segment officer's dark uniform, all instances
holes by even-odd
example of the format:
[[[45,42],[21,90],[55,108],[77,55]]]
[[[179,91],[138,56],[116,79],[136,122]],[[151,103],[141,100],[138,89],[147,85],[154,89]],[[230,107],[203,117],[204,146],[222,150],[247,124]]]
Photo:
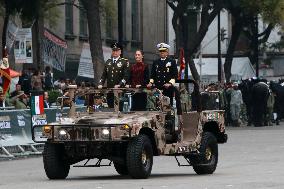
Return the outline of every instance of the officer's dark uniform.
[[[105,64],[104,70],[100,81],[99,82],[100,85],[104,85],[105,81],[107,81],[107,88],[112,88],[116,85],[120,85],[122,86],[126,84],[127,80],[129,77],[129,63],[127,59],[119,57],[119,59],[115,62],[113,62],[113,59],[108,59]]]
[[[174,84],[178,76],[178,72],[176,63],[174,60],[167,57],[165,60],[158,59],[153,62],[151,73],[151,78],[153,81],[153,82],[158,89],[163,89],[163,85],[166,83],[169,83]],[[152,82],[151,79],[150,82]]]
[[[182,114],[182,110],[181,106],[180,97],[179,91],[174,87],[173,86],[166,89],[163,85],[167,83],[169,83],[173,85],[178,77],[178,73],[177,66],[175,60],[172,59],[167,57],[164,61],[160,58],[154,61],[152,66],[150,83],[152,83],[159,89],[163,90],[163,94],[171,99],[171,105],[173,105],[173,97],[175,97],[176,101],[177,110],[177,114],[180,115]]]
[[[107,82],[107,88],[114,88],[115,85],[126,86],[124,85],[128,82],[129,74],[129,63],[128,59],[127,59],[120,57],[115,61],[112,57],[106,61],[103,73],[99,82],[99,85],[104,85],[105,81]],[[107,94],[107,102],[109,107],[113,107],[113,105],[114,97],[112,93]],[[117,43],[115,43],[111,45],[112,50],[122,49],[122,46]]]

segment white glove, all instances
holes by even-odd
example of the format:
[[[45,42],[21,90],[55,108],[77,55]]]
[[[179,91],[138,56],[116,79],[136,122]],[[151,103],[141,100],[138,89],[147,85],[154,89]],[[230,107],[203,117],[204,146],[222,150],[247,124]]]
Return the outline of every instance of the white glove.
[[[102,89],[104,87],[102,85],[98,85],[98,89]]]

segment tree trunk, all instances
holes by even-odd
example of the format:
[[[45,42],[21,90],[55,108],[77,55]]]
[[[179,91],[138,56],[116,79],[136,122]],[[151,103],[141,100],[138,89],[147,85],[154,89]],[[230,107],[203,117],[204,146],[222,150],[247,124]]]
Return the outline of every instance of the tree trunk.
[[[2,34],[2,59],[5,55],[5,51],[6,41],[6,35],[7,29],[9,18],[10,15],[8,10],[6,8],[4,19]]]
[[[92,58],[94,73],[94,80],[95,84],[97,84],[102,73],[103,69],[103,60],[104,62],[103,55],[102,45],[101,34],[100,19],[99,4],[99,0],[82,0],[82,3],[86,11],[87,15],[89,33],[89,37],[90,49]]]
[[[32,33],[33,49],[32,47],[33,53],[33,58],[34,64],[38,70],[43,71],[44,71],[44,64],[42,58],[41,49],[42,51],[41,44],[43,32],[44,23],[43,18],[42,16],[37,16],[34,23],[32,27]]]
[[[236,17],[235,22],[232,29],[232,34],[229,45],[228,47],[225,61],[224,66],[225,77],[227,82],[230,81],[231,75],[231,70],[234,53],[236,45],[242,30],[243,25],[243,21],[240,17]]]
[[[207,32],[209,27],[211,24],[223,7],[224,6],[223,1],[218,1],[215,6],[213,10],[209,13],[209,8],[206,6],[209,6],[209,4],[203,5],[203,8],[201,14],[201,23],[198,31],[195,36],[192,36],[192,41],[191,45],[188,50],[189,54],[189,56],[191,56],[195,53],[196,53],[198,48],[199,48],[201,43],[205,36]],[[192,76],[193,76],[194,80],[199,81],[200,81],[200,77],[198,73],[195,65],[193,61],[190,61],[189,64]]]

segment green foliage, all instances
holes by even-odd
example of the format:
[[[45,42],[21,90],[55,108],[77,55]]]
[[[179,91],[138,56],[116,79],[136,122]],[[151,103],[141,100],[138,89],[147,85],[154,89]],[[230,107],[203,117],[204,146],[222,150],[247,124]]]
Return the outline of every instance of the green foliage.
[[[51,0],[47,2],[46,1],[46,5],[45,3],[43,14],[44,13],[43,17],[48,21],[49,25],[49,26],[54,27],[56,27],[58,20],[60,16],[60,6],[56,6],[58,5],[60,1],[58,0]]]
[[[241,5],[247,13],[251,15],[260,14],[265,21],[269,23],[276,24],[283,22],[284,18],[284,11],[283,13],[284,7],[284,0],[240,0],[241,4]]]
[[[35,19],[39,17],[43,17],[53,25],[55,25],[59,17],[59,7],[55,5],[59,4],[60,0],[48,0],[50,1],[42,0],[6,0],[6,4],[4,0],[0,0],[0,15],[4,15],[5,10],[9,15],[14,15],[18,14],[20,17],[22,21],[26,25],[32,24]]]
[[[56,102],[58,97],[62,96],[62,94],[57,90],[51,90],[53,91],[48,91],[49,98],[49,102],[51,103],[55,103]]]
[[[103,0],[105,1],[100,1],[100,9],[103,17],[108,17],[112,18],[112,20],[118,19],[117,18],[117,7],[116,0]]]

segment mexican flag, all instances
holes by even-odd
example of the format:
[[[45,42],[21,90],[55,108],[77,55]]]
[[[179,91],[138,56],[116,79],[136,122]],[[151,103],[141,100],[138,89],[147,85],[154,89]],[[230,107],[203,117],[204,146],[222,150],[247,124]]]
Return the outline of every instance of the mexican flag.
[[[31,107],[32,115],[39,115],[44,114],[44,100],[43,95],[38,95],[40,96],[32,96],[31,99]]]

